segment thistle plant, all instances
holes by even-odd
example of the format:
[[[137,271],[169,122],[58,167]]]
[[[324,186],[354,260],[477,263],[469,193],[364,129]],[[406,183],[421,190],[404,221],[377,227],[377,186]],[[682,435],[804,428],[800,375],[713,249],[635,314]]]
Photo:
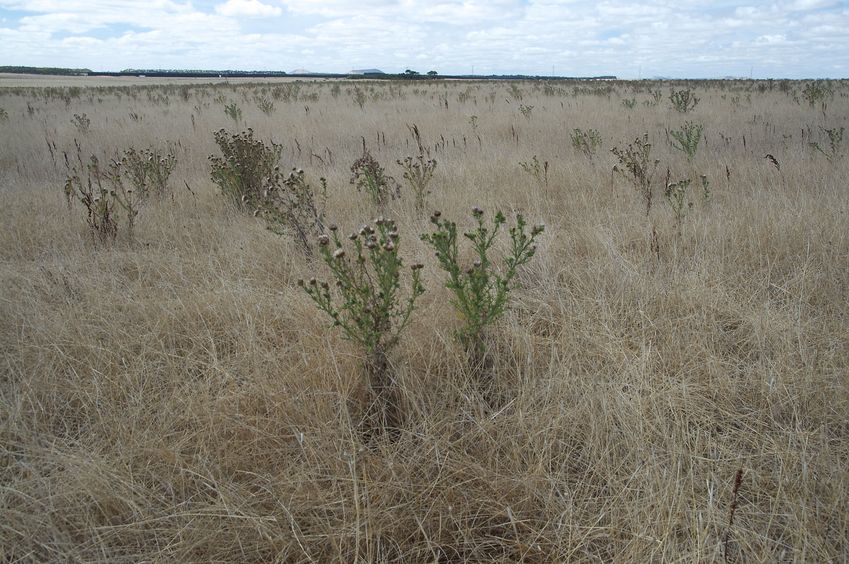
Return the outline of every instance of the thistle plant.
[[[397,403],[392,400],[393,383],[388,362],[388,354],[398,342],[401,333],[408,325],[417,300],[425,291],[420,279],[422,264],[414,264],[410,267],[411,279],[407,297],[402,296],[401,284],[403,262],[399,255],[400,239],[396,224],[390,220],[379,218],[370,225],[365,225],[348,237],[352,249],[350,255],[345,249],[335,226],[330,226],[331,236],[323,235],[318,238],[319,251],[335,280],[335,291],[331,290],[331,284],[311,278],[308,282],[298,281],[319,309],[329,316],[347,339],[354,341],[365,350],[368,387],[371,396],[369,404],[378,408],[377,419],[366,413],[366,417],[379,427],[396,427],[400,421]]]
[[[632,98],[628,99],[622,99],[622,104],[625,108],[629,110],[633,110],[636,106],[636,102],[637,102],[635,98]]]
[[[66,153],[65,162],[68,173],[64,186],[64,192],[70,209],[74,200],[79,201],[86,210],[86,222],[93,237],[96,241],[105,242],[114,241],[117,236],[118,225],[114,216],[115,204],[108,187],[103,184],[104,176],[101,172],[99,161],[95,156],[91,156],[88,164],[83,163],[80,150],[78,145],[77,158],[77,163],[71,164]]]
[[[374,204],[379,207],[383,207],[391,199],[400,198],[400,188],[394,178],[386,174],[384,169],[370,153],[363,142],[363,155],[353,163],[350,169],[352,174],[350,183],[356,186],[358,191],[367,193]]]
[[[640,137],[623,149],[619,148],[614,148],[610,151],[618,158],[619,164],[613,167],[613,171],[618,173],[632,184],[635,189],[643,198],[646,208],[647,217],[651,210],[653,194],[652,187],[653,176],[660,161],[651,159],[651,145],[648,140],[648,133]]]
[[[230,103],[225,105],[224,110],[226,115],[232,119],[237,126],[242,119],[242,111],[239,107],[234,101]]]
[[[829,162],[833,162],[839,155],[843,139],[844,131],[844,127],[836,128],[824,128],[820,127],[821,132],[827,136],[828,147],[825,151],[820,144],[816,142],[810,143],[810,146],[815,150],[825,155]]]
[[[525,119],[529,120],[532,116],[532,112],[534,108],[534,106],[521,104],[519,107],[520,113],[522,114]]]
[[[811,108],[815,107],[815,106],[820,103],[822,112],[825,113],[827,100],[833,93],[833,89],[827,81],[817,80],[816,81],[808,82],[803,89],[801,94],[805,101],[808,102]]]
[[[665,197],[667,202],[674,213],[676,229],[679,239],[682,235],[683,223],[688,209],[692,207],[692,202],[686,203],[687,192],[691,182],[689,178],[674,182],[668,182],[665,191]]]
[[[265,115],[270,116],[274,113],[275,107],[274,102],[266,97],[256,97],[255,101],[259,110],[263,112]]]
[[[535,154],[529,162],[519,162],[519,166],[534,179],[540,188],[547,187],[548,185],[548,178],[549,164],[547,160],[541,165],[536,155]]]
[[[262,197],[258,203],[257,214],[262,216],[268,223],[269,230],[280,235],[290,234],[305,255],[312,256],[313,252],[310,239],[324,235],[324,212],[327,196],[327,183],[325,178],[319,178],[320,188],[317,192],[308,181],[302,169],[294,169],[287,175],[283,174],[277,166],[265,181]]]
[[[86,113],[80,114],[74,114],[71,122],[80,133],[85,135],[89,132],[90,128],[91,122]]]
[[[176,165],[176,156],[170,148],[164,152],[151,146],[151,148],[138,150],[131,148],[126,151],[120,161],[121,168],[125,177],[129,180],[138,196],[143,199],[152,198],[161,200],[168,193],[168,180]]]
[[[545,230],[543,225],[534,226],[528,234],[526,222],[521,215],[517,215],[515,226],[508,228],[511,244],[510,251],[503,260],[503,268],[498,270],[490,255],[499,233],[506,220],[500,211],[495,214],[491,226],[486,226],[484,210],[474,206],[472,213],[477,228],[462,235],[471,242],[475,257],[471,265],[464,267],[459,253],[457,226],[455,222],[442,219],[440,212],[435,212],[430,219],[435,228],[435,232],[422,235],[422,240],[434,248],[440,267],[449,275],[445,286],[453,292],[452,303],[464,322],[458,334],[461,341],[478,360],[483,353],[483,332],[503,314],[507,306],[512,282],[520,267],[529,262],[536,252],[535,239]]]
[[[9,118],[8,112],[3,108],[0,108],[0,122],[4,122],[8,120]]]
[[[437,164],[437,160],[429,158],[431,153],[422,145],[420,133],[415,123],[409,129],[418,149],[418,153],[416,157],[406,157],[402,160],[396,160],[397,164],[401,166],[403,170],[403,177],[407,182],[415,195],[416,201],[415,205],[417,210],[423,210],[425,206],[425,202],[426,196],[430,193],[427,188],[431,181]]]
[[[675,148],[685,153],[687,157],[688,161],[692,162],[697,152],[698,146],[702,138],[703,130],[703,125],[688,121],[687,120],[680,131],[673,130],[669,132],[674,140],[671,144]]]
[[[598,131],[594,129],[589,129],[584,131],[576,127],[570,135],[571,143],[574,149],[583,153],[590,161],[602,144],[602,139]]]
[[[271,176],[280,159],[282,146],[270,141],[268,145],[262,141],[254,138],[251,128],[238,134],[232,134],[222,129],[214,133],[215,140],[224,156],[210,156],[211,178],[220,188],[223,194],[239,209],[256,209],[262,195],[264,180]]]
[[[689,89],[684,89],[680,90],[671,90],[669,98],[674,109],[680,113],[690,113],[696,106],[700,99],[695,96]]]

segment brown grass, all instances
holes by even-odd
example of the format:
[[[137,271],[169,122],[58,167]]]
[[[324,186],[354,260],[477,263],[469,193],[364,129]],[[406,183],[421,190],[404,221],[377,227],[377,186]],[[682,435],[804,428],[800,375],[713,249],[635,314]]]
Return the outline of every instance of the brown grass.
[[[0,558],[11,561],[529,561],[840,561],[849,553],[849,232],[848,151],[831,163],[808,147],[821,127],[848,127],[847,84],[840,83],[826,115],[763,83],[692,83],[702,101],[688,118],[705,124],[706,139],[692,167],[712,179],[713,201],[694,200],[680,240],[659,186],[649,219],[638,194],[612,173],[611,149],[648,131],[661,165],[679,179],[692,171],[684,155],[665,144],[664,130],[684,123],[666,101],[644,108],[644,84],[596,84],[547,95],[533,82],[520,85],[534,114],[526,121],[504,83],[393,83],[402,97],[390,97],[388,83],[356,83],[382,95],[359,109],[342,81],[339,98],[331,97],[331,83],[304,83],[300,94],[318,92],[321,100],[283,103],[269,119],[249,100],[262,85],[191,86],[185,102],[176,87],[86,90],[67,103],[41,89],[0,89],[0,104],[10,115],[0,128]],[[260,221],[231,210],[209,180],[206,157],[216,152],[211,131],[234,126],[214,97],[218,92],[241,105],[247,126],[285,145],[283,163],[329,179],[329,217],[347,232],[376,213],[348,182],[348,168],[361,152],[361,135],[389,173],[401,177],[395,160],[415,153],[406,125],[416,123],[438,162],[429,207],[462,221],[472,205],[523,213],[548,225],[537,256],[525,270],[493,344],[502,404],[490,410],[469,379],[442,275],[417,237],[428,221],[415,215],[412,193],[390,210],[399,223],[407,262],[425,261],[423,303],[393,356],[407,419],[399,439],[364,444],[344,406],[360,392],[362,352],[339,337],[294,282],[326,271],[300,257],[293,242],[267,232]],[[76,136],[86,151],[102,154],[153,143],[179,142],[172,200],[150,205],[138,216],[135,244],[93,245],[78,207],[68,212],[62,197],[62,150],[71,151]],[[570,130],[598,128],[605,144],[592,162],[570,147]],[[535,155],[551,164],[548,188],[540,188],[517,165]],[[83,111],[91,118],[91,133],[81,137],[69,120]],[[736,471],[743,469],[732,526],[729,517]],[[619,100],[635,96],[639,107],[628,112]],[[58,146],[55,167],[45,141]],[[468,121],[477,114],[480,143]],[[659,257],[652,251],[652,228],[656,229]],[[776,156],[780,172],[763,156]]]

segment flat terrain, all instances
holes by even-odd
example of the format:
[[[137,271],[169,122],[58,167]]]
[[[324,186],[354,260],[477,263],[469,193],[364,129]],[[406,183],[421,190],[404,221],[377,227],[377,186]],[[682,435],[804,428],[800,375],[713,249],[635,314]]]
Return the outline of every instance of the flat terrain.
[[[849,136],[849,83],[763,82],[299,82],[202,84],[176,81],[1,77],[0,96],[0,559],[8,561],[562,562],[567,561],[844,561],[849,553]],[[366,439],[351,408],[364,389],[363,351],[320,313],[296,281],[331,276],[321,259],[305,257],[292,237],[269,232],[263,219],[234,209],[210,178],[209,155],[220,155],[212,132],[251,127],[257,139],[282,144],[281,168],[301,167],[314,187],[327,178],[327,219],[346,234],[380,214],[396,219],[404,263],[423,262],[424,294],[390,359],[402,419],[400,431]],[[431,249],[419,240],[434,209],[468,230],[474,205],[547,225],[535,257],[519,271],[506,313],[487,333],[487,371],[498,398],[485,392],[455,335],[460,323]],[[66,202],[63,186],[77,155],[106,163],[129,148],[171,150],[177,159],[166,196],[140,207],[132,240],[120,209],[115,242],[93,238],[80,202]],[[364,146],[401,184],[401,196],[380,210],[350,183],[351,168]],[[646,134],[656,164],[650,213],[613,153]],[[415,124],[437,168],[421,213],[396,161],[418,153],[409,127]],[[673,144],[687,121],[705,128],[692,160]],[[667,183],[690,179],[678,217],[665,194]],[[687,114],[673,109],[670,92],[688,90],[700,100]],[[597,131],[602,145],[585,151],[571,141],[575,129]],[[242,112],[238,121],[224,113],[233,103]]]

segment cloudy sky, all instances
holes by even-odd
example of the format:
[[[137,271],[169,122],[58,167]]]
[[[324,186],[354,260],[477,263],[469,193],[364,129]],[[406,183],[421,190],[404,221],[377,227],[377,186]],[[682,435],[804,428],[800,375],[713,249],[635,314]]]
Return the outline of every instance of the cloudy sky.
[[[849,2],[830,0],[785,0],[738,2],[719,0],[601,0],[261,0],[0,0],[0,65],[84,67],[99,70],[138,68],[228,69],[345,72],[357,68],[376,67],[388,72],[436,70],[443,74],[474,73],[502,73],[578,75],[614,74],[622,78],[751,76],[758,77],[849,77]]]

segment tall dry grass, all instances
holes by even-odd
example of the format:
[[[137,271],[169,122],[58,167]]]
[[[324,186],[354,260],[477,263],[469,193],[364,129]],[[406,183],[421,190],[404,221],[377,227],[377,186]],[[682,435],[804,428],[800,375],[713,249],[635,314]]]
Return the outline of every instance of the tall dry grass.
[[[0,103],[10,114],[0,129],[0,553],[8,561],[529,561],[843,561],[849,552],[849,264],[847,150],[831,163],[810,148],[820,128],[848,126],[847,84],[839,82],[825,112],[794,100],[801,83],[689,83],[703,100],[691,115],[676,114],[666,98],[670,86],[651,83],[521,84],[521,103],[507,84],[486,82],[341,83],[337,98],[330,82],[301,84],[300,95],[319,93],[317,100],[277,101],[274,115],[264,116],[250,100],[270,84],[85,89],[5,88]],[[214,97],[239,103],[247,127],[284,145],[283,164],[329,180],[328,216],[347,232],[376,213],[348,182],[350,163],[360,155],[363,136],[373,155],[400,179],[395,160],[415,152],[406,125],[416,123],[439,163],[428,206],[463,221],[472,205],[518,212],[547,224],[545,236],[492,340],[501,403],[491,409],[474,386],[452,331],[458,326],[441,273],[416,235],[428,229],[409,194],[389,210],[400,226],[407,262],[423,261],[427,293],[392,359],[406,419],[400,437],[364,444],[345,406],[361,389],[361,351],[339,337],[294,282],[325,270],[299,256],[293,242],[267,232],[259,220],[232,211],[208,178],[207,156],[216,152],[211,131],[236,128]],[[79,208],[68,210],[62,196],[62,151],[72,151],[75,137],[86,152],[105,155],[133,146],[178,143],[172,197],[140,211],[134,244],[93,245]],[[707,174],[713,193],[708,203],[695,196],[680,240],[658,184],[650,218],[634,189],[612,174],[612,146],[622,146],[647,131],[660,161],[659,175]],[[706,139],[692,165],[665,142],[665,130],[679,128],[685,118],[705,124]],[[593,161],[571,148],[568,135],[575,127],[599,129],[605,143]],[[517,165],[535,155],[550,162],[549,185],[540,187]],[[83,136],[69,120],[84,111],[92,130]],[[356,85],[370,93],[362,110],[348,91]],[[658,107],[645,107],[649,87],[665,93]],[[735,476],[742,469],[733,524],[729,526]],[[621,98],[637,98],[635,110],[623,108]],[[519,103],[534,106],[529,120],[520,113]]]

